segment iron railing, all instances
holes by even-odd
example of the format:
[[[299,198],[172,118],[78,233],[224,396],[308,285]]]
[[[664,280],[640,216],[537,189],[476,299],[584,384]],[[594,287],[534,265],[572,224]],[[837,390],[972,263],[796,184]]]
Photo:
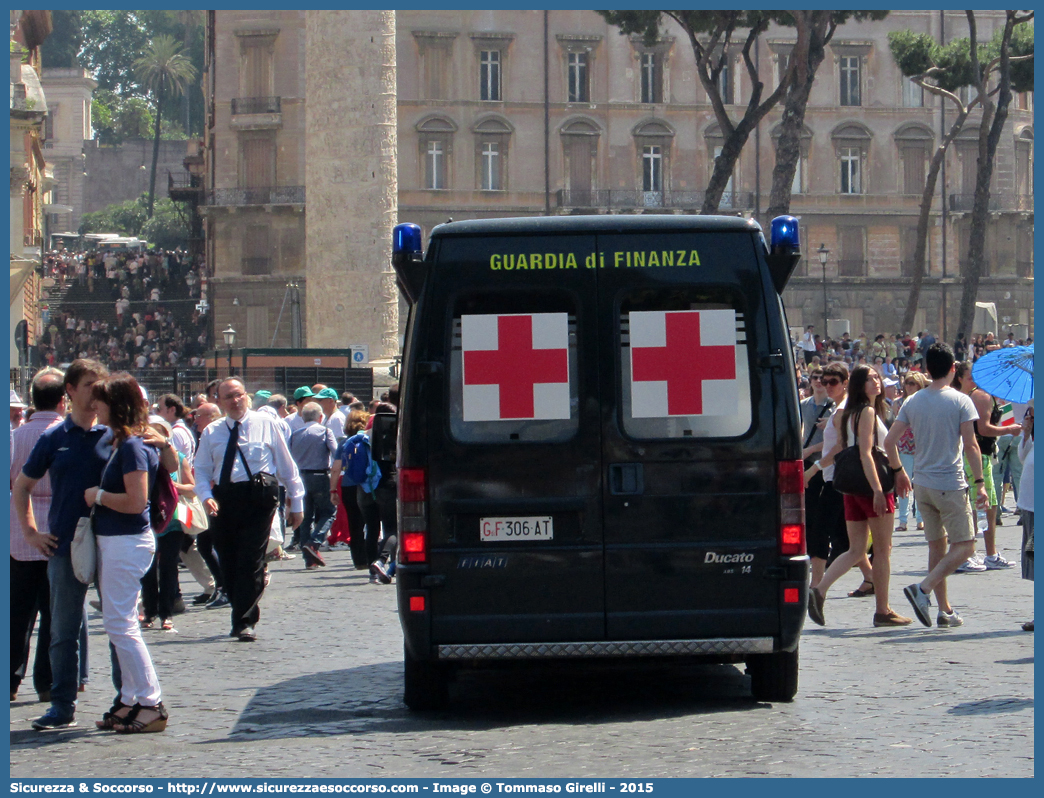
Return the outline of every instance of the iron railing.
[[[216,189],[209,192],[207,204],[214,206],[271,205],[284,204],[305,204],[305,186],[278,186],[276,187],[238,188],[228,188]]]
[[[561,208],[634,210],[639,209],[664,209],[699,210],[704,203],[705,191],[650,191],[619,189],[581,190],[563,189],[556,192],[557,207]],[[719,207],[720,211],[739,210],[748,210],[753,208],[753,192],[729,192],[723,193]]]
[[[990,195],[988,205],[988,210],[996,212],[1010,211],[1034,211],[1033,194],[1002,195]],[[950,194],[950,210],[954,212],[972,212],[974,204],[975,194]]]
[[[277,114],[281,113],[281,97],[277,96],[273,97],[261,97],[233,98],[231,101],[231,113],[234,115],[253,114]]]

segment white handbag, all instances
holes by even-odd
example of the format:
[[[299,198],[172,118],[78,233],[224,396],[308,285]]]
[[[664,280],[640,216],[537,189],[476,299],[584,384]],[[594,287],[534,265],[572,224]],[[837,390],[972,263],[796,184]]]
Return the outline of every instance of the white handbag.
[[[70,551],[72,569],[77,580],[86,585],[92,584],[95,580],[97,568],[97,555],[95,535],[93,529],[93,509],[89,516],[78,519]]]

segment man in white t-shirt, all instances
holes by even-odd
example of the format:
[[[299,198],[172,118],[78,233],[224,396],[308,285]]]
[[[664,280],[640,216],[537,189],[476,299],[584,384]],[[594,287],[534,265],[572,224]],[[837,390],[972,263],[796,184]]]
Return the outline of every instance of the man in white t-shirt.
[[[970,398],[950,386],[955,364],[952,350],[945,343],[934,343],[925,352],[926,368],[933,381],[928,388],[917,392],[904,402],[884,442],[891,462],[898,460],[897,443],[907,428],[912,429],[916,445],[912,486],[925,523],[925,535],[929,548],[929,574],[919,583],[907,587],[903,590],[923,625],[931,627],[929,594],[934,590],[939,606],[937,624],[942,627],[958,627],[964,622],[948,602],[945,579],[974,553],[975,522],[966,496],[961,443],[972,471],[977,507],[984,508],[988,501],[984,483],[981,458],[973,426],[979,414]],[[896,492],[903,496],[911,489],[911,478],[901,467],[895,476]]]
[[[801,338],[800,345],[803,352],[806,365],[810,364],[816,352],[816,346],[814,334],[814,325],[808,325],[805,332]]]

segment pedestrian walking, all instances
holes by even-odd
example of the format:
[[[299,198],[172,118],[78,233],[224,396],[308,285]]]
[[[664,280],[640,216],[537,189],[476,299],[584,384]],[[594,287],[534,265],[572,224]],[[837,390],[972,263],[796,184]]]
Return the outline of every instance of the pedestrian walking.
[[[1022,578],[1030,581],[1034,580],[1034,416],[1033,398],[1031,399],[1023,420],[1022,433],[1018,454],[1023,466],[1019,489],[1018,506],[1021,511],[1021,520],[1023,528],[1022,553]],[[1034,632],[1034,620],[1032,619],[1022,625],[1024,631]]]
[[[330,467],[333,456],[337,454],[337,445],[333,432],[320,423],[324,413],[317,403],[309,402],[304,405],[301,412],[304,425],[291,434],[289,448],[300,474],[304,489],[303,519],[294,532],[294,541],[299,543],[307,570],[314,570],[326,564],[319,551],[324,542],[329,525],[333,520],[335,509],[330,496]]]
[[[260,616],[258,605],[265,588],[265,556],[273,520],[279,500],[278,479],[286,487],[290,508],[289,521],[292,528],[301,524],[304,490],[297,467],[273,417],[249,409],[250,398],[241,379],[230,376],[217,385],[218,398],[226,417],[211,424],[202,434],[195,459],[196,491],[212,518],[210,529],[222,568],[225,589],[231,602],[231,635],[246,643],[256,640],[255,628]]]
[[[898,457],[897,443],[908,427],[912,429],[916,440],[914,457],[913,490],[924,520],[929,552],[927,575],[921,581],[903,589],[919,621],[926,626],[932,626],[930,594],[934,591],[938,606],[937,625],[945,627],[960,626],[964,621],[948,601],[946,580],[974,551],[975,524],[965,492],[967,483],[962,465],[962,445],[970,463],[977,506],[985,507],[988,501],[974,426],[978,413],[970,398],[949,386],[956,368],[953,353],[948,345],[937,342],[928,347],[924,360],[932,383],[905,401],[885,440],[885,448],[891,463]],[[901,493],[910,488],[912,478],[902,469],[896,476],[896,489]]]

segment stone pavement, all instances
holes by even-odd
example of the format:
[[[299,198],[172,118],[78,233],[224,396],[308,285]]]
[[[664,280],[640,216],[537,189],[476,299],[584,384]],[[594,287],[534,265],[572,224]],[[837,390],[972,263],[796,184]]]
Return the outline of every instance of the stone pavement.
[[[98,614],[91,615],[91,683],[80,704],[77,729],[36,734],[28,725],[45,707],[23,699],[11,704],[11,776],[43,777],[364,777],[977,776],[1025,777],[1033,775],[1033,637],[1019,626],[1033,616],[1033,584],[1019,579],[1018,570],[952,576],[949,591],[966,624],[959,629],[872,629],[873,600],[844,597],[860,581],[857,572],[839,582],[826,602],[827,628],[805,624],[799,693],[792,705],[754,703],[741,667],[725,665],[579,668],[552,666],[464,673],[452,689],[450,710],[427,715],[412,715],[401,702],[401,641],[393,587],[369,584],[366,573],[352,571],[348,552],[332,552],[327,569],[306,573],[300,558],[272,565],[273,583],[263,601],[257,644],[230,640],[228,611],[193,609],[176,619],[177,632],[145,631],[172,718],[165,734],[126,737],[94,730],[93,722],[111,703],[106,646]],[[900,589],[922,575],[927,554],[920,532],[896,533],[891,604],[902,614],[911,614]],[[1009,516],[998,532],[1002,553],[1017,562],[1021,531]],[[198,588],[183,574],[185,596],[194,596]],[[21,694],[36,698],[27,682]]]

